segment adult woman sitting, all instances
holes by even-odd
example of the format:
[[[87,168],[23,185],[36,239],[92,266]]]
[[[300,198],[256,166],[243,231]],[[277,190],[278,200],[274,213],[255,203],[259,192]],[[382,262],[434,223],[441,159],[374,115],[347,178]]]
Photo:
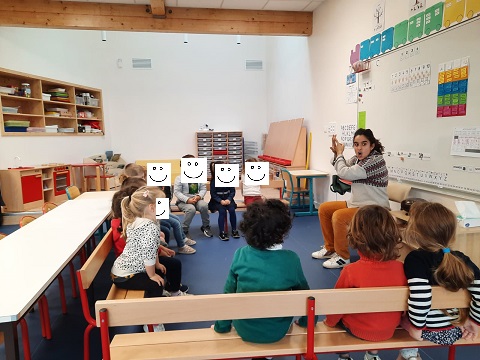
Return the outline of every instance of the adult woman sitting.
[[[374,137],[373,132],[369,129],[359,129],[354,133],[353,141],[355,155],[347,161],[343,155],[345,145],[338,141],[335,134],[332,138],[332,144],[330,148],[334,154],[332,164],[340,178],[352,181],[351,190],[351,198],[347,201],[336,201],[326,202],[320,205],[318,213],[324,241],[324,245],[319,250],[312,253],[312,257],[318,259],[329,259],[322,264],[326,268],[341,268],[350,263],[350,255],[346,236],[348,225],[359,207],[374,204],[389,208],[389,202],[387,193],[388,177],[388,172],[383,155],[384,148],[380,141]]]

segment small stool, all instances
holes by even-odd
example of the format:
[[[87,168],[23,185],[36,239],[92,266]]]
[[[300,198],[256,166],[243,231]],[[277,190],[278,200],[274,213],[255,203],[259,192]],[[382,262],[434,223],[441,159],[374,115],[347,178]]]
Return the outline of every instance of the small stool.
[[[109,190],[108,184],[108,180],[111,178],[115,177],[116,176],[111,174],[107,174],[105,175],[100,175],[100,181],[104,182],[103,183],[103,190],[107,191],[108,190]],[[89,181],[90,179],[94,179],[97,180],[97,176],[95,175],[86,175],[85,178],[85,187],[87,192],[89,189]],[[102,189],[100,185],[96,183],[96,191],[101,191]]]

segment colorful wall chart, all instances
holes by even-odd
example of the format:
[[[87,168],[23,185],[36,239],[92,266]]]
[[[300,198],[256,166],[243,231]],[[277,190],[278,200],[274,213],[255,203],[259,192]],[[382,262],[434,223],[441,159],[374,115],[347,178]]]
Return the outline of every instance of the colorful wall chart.
[[[467,57],[462,59],[458,59],[444,63],[439,64],[437,102],[437,117],[466,116],[469,66],[469,58]]]

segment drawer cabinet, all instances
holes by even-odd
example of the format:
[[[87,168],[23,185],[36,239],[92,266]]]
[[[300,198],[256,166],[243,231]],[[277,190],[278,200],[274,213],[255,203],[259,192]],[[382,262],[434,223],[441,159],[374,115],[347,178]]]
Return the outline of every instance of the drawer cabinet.
[[[230,163],[239,164],[239,170],[242,171],[243,163],[243,133],[238,131],[230,132],[219,132],[204,131],[196,133],[197,152],[197,156],[207,158],[208,174],[209,180],[211,176],[209,169],[211,161],[222,161],[226,163]]]

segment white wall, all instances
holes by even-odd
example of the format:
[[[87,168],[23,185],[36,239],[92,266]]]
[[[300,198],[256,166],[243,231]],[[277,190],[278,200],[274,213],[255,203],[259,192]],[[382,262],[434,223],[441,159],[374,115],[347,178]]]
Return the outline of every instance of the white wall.
[[[242,36],[242,45],[236,45],[236,36],[206,35],[189,35],[189,44],[183,44],[183,34],[108,32],[106,42],[101,41],[100,31],[55,30],[0,27],[0,67],[89,86],[101,88],[103,92],[106,137],[54,137],[24,137],[4,136],[0,142],[0,169],[14,165],[13,157],[21,156],[23,166],[48,162],[81,162],[83,157],[109,150],[121,153],[126,160],[172,158],[179,157],[186,153],[195,153],[195,133],[202,124],[206,123],[216,130],[242,130],[246,140],[260,141],[262,133],[267,131],[266,71],[245,71],[245,60],[266,60],[266,37]],[[132,70],[131,58],[152,58],[153,70]],[[123,68],[117,68],[117,59],[122,59]]]
[[[338,124],[355,122],[357,118],[357,104],[346,104],[346,76],[350,72],[349,67],[350,50],[357,44],[373,35],[371,16],[371,12],[377,0],[352,1],[348,0],[327,0],[314,11],[313,34],[306,39],[307,43],[305,48],[304,38],[285,38],[279,37],[272,41],[269,47],[268,90],[269,95],[268,114],[273,121],[305,116],[308,131],[313,133],[310,167],[335,173],[329,161],[333,153],[329,150],[330,140],[324,130],[330,121]],[[385,29],[408,18],[408,1],[386,0]],[[328,180],[316,180],[316,203],[327,200],[344,199],[350,195],[338,196],[328,190]],[[440,201],[452,208],[455,198],[417,189],[411,191],[412,196],[422,197],[434,201]],[[427,8],[440,0],[427,0]],[[345,155],[352,156],[353,150],[347,150]],[[302,94],[302,99],[297,99],[295,94]]]

